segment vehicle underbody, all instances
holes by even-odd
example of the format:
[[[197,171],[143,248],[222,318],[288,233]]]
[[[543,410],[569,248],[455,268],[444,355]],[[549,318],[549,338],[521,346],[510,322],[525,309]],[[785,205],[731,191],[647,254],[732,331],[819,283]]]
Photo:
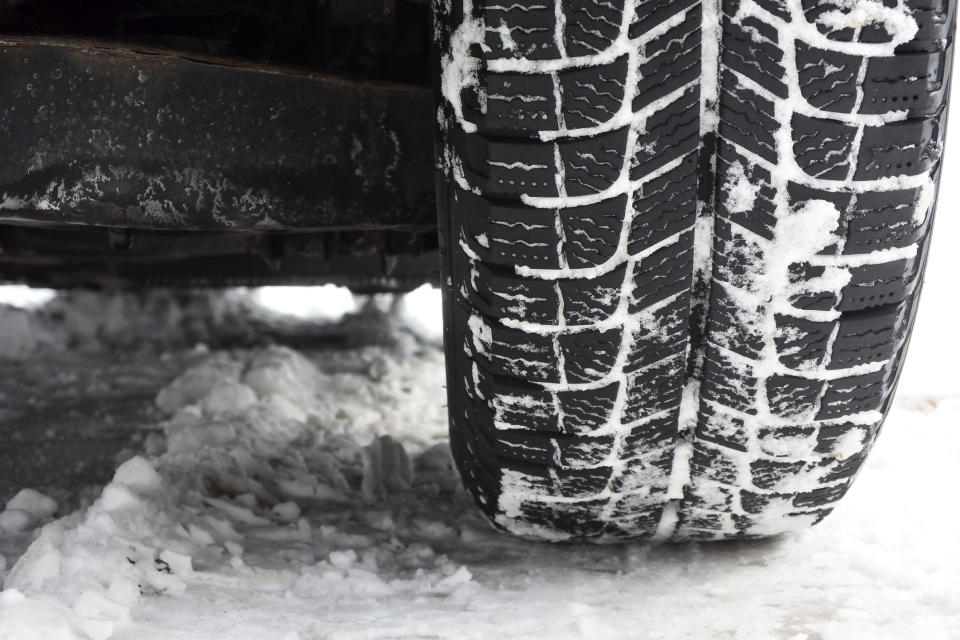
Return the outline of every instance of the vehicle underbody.
[[[360,290],[403,290],[437,278],[433,145],[433,97],[429,85],[429,5],[407,0],[229,0],[199,3],[182,0],[13,0],[0,7],[0,91],[3,113],[0,135],[6,155],[0,174],[0,269],[5,279],[57,287],[156,284],[212,285],[335,281]]]

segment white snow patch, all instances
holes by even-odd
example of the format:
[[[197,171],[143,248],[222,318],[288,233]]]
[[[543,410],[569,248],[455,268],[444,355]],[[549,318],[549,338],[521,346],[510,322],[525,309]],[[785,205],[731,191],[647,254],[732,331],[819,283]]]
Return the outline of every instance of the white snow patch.
[[[39,288],[33,288],[23,285],[0,285],[0,305],[4,305],[26,309],[33,309],[45,305],[56,297],[56,293],[54,290]]]
[[[760,185],[751,183],[741,163],[737,161],[730,166],[723,188],[726,198],[725,206],[732,213],[743,213],[753,209],[755,201],[760,189]]]
[[[859,453],[863,450],[868,434],[865,429],[854,427],[838,438],[834,446],[833,453],[838,460],[844,460]]]
[[[254,300],[264,308],[276,313],[304,318],[323,320],[338,320],[347,314],[357,312],[358,306],[353,294],[346,288],[333,285],[321,286],[277,286],[260,288],[255,291]]]
[[[898,2],[896,6],[890,7],[878,0],[846,0],[840,5],[846,5],[841,9],[831,10],[820,13],[816,18],[816,22],[829,28],[833,31],[839,31],[847,29],[858,30],[867,25],[882,25],[887,33],[893,36],[893,40],[898,43],[908,42],[913,39],[919,28],[908,7],[904,2]]]

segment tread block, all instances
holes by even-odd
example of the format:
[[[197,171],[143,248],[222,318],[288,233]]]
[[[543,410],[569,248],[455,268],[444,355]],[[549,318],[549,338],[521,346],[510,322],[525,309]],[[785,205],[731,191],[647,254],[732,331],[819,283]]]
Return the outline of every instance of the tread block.
[[[625,478],[619,486],[624,487],[626,482],[636,482],[638,477],[643,477],[654,488],[665,479],[664,474],[657,474],[657,470],[667,472],[672,466],[672,452],[667,445],[673,441],[677,434],[677,416],[674,411],[662,416],[646,420],[630,428],[622,444],[622,460],[637,460],[636,467],[627,467],[624,471]],[[640,487],[636,485],[630,485],[631,489]]]
[[[784,55],[776,41],[769,39],[769,30],[762,30],[748,24],[738,24],[725,15],[723,22],[723,34],[721,50],[721,63],[727,68],[735,71],[752,80],[780,98],[787,98],[787,87],[783,80],[786,71],[782,65]]]
[[[583,469],[591,467],[599,467],[610,463],[610,459],[613,454],[614,439],[612,435],[575,438],[559,435],[543,437],[539,434],[534,438],[528,430],[502,430],[497,433],[496,447],[499,454],[514,460],[541,465],[572,469]]]
[[[556,403],[562,415],[561,423],[563,432],[576,435],[586,435],[605,427],[611,420],[616,418],[613,412],[615,407],[620,387],[622,383],[618,381],[596,389],[558,392],[556,399]]]
[[[564,2],[563,10],[566,27],[564,31],[564,44],[568,55],[575,56],[592,55],[606,51],[620,35],[622,30],[623,10],[619,3],[602,0],[584,0],[573,2]]]
[[[864,446],[870,441],[870,437],[875,430],[874,428],[865,428],[863,425],[847,424],[828,424],[821,427],[817,436],[815,451],[820,454],[836,458],[839,445],[844,444],[843,440],[851,440]],[[857,460],[863,460],[859,456]]]
[[[919,266],[915,259],[905,259],[851,269],[852,280],[843,290],[843,296],[838,306],[841,311],[858,311],[903,301],[913,292],[919,273]]]
[[[614,503],[610,515],[610,521],[604,531],[615,537],[637,537],[632,532],[640,531],[649,532],[655,531],[661,518],[663,510],[663,492],[651,490],[649,496],[638,493],[620,497]],[[649,537],[652,533],[645,536]]]
[[[940,118],[925,118],[923,119],[905,120],[874,127],[865,127],[859,153],[859,164],[855,176],[855,180],[873,180],[900,175],[915,176],[930,171],[939,160],[941,155],[940,132]]]
[[[564,178],[565,194],[572,196],[593,195],[610,188],[619,178],[624,169],[626,145],[629,131],[625,128],[588,138],[579,138],[557,144],[564,167]]]
[[[807,370],[822,367],[827,360],[828,352],[836,323],[818,322],[799,317],[776,314],[775,319],[777,328],[775,340],[778,357],[781,364],[792,369]]]
[[[762,454],[770,458],[788,458],[809,457],[816,451],[819,434],[827,427],[813,424],[796,424],[788,423],[771,426],[758,426],[757,431],[757,440]]]
[[[737,486],[739,477],[739,462],[733,454],[733,450],[722,448],[707,442],[695,442],[690,462],[692,474],[699,478],[713,481],[728,486]]]
[[[478,341],[483,345],[475,357],[477,361],[483,363],[487,371],[492,374],[541,383],[559,383],[561,377],[555,345],[552,337],[525,333],[496,324],[487,324],[485,329],[489,334],[489,342],[484,345],[484,336],[473,335],[469,338],[475,345]]]
[[[829,180],[842,180],[851,173],[851,166],[855,150],[854,145],[857,138],[857,128],[835,121],[812,118],[795,113],[792,120],[793,153],[798,165],[811,177]]]
[[[708,318],[706,327],[707,343],[731,351],[748,358],[757,359],[764,346],[764,336],[758,327],[745,321],[747,317],[759,313],[759,309],[746,309],[737,303],[723,287],[717,285],[711,289],[710,308],[714,310]]]
[[[750,465],[751,481],[754,486],[760,489],[775,489],[784,479],[798,474],[805,469],[806,463],[802,461],[783,462],[775,460],[762,459],[752,461]]]
[[[562,106],[561,111],[565,129],[586,129],[606,124],[620,113],[624,101],[628,68],[627,56],[622,56],[612,63],[600,66],[578,68],[558,74],[559,86]]]
[[[751,162],[726,141],[721,141],[717,158],[717,182],[719,189],[716,216],[718,220],[726,220],[767,240],[773,240],[776,223],[776,205],[774,201],[776,192],[772,185],[770,172],[763,167]],[[734,190],[741,194],[747,184],[749,194],[753,196],[752,203],[741,195],[733,196]]]
[[[756,265],[763,264],[765,253],[765,242],[745,233],[721,217],[715,220],[713,258],[715,276],[717,280],[734,289],[751,294],[757,294],[761,285],[756,273]]]
[[[754,415],[758,412],[757,403],[760,381],[753,373],[751,365],[736,362],[709,345],[707,346],[701,385],[701,398],[707,402],[711,402],[744,414]]]
[[[675,244],[667,245],[637,261],[633,267],[633,293],[629,306],[630,313],[637,313],[668,298],[690,290],[692,283],[691,276],[692,270],[693,250],[692,246],[693,232],[689,231],[681,235]]]
[[[893,57],[873,58],[869,60],[863,88],[863,97],[859,113],[872,114],[906,110],[909,117],[929,116],[938,113],[946,102],[946,78],[949,72],[950,58],[948,51],[929,52],[905,53]]]
[[[632,336],[632,344],[624,366],[624,373],[641,372],[656,364],[683,354],[686,348],[687,330],[687,319],[689,312],[689,302],[685,299],[679,298],[648,313],[638,322],[631,326]]]
[[[811,106],[827,111],[847,114],[857,107],[858,94],[861,89],[859,78],[860,69],[863,59],[860,57],[814,47],[802,42],[798,42],[796,52],[800,89],[803,97]]]
[[[555,286],[559,288],[563,304],[563,317],[566,325],[585,325],[599,322],[609,319],[620,307],[623,299],[628,299],[631,294],[626,265],[595,278],[566,280],[559,281]]]
[[[772,414],[790,421],[798,421],[811,417],[816,410],[820,397],[824,390],[825,383],[800,377],[776,374],[766,378],[766,385],[767,403]]]
[[[559,334],[558,341],[563,360],[565,379],[572,384],[594,382],[600,380],[609,375],[615,364],[623,345],[624,333],[621,328],[604,331],[588,331],[573,333]]]
[[[541,280],[521,279],[493,271],[483,263],[472,265],[473,273],[464,280],[464,288],[467,292],[467,300],[473,308],[488,316],[520,322],[532,322],[542,324],[557,324],[557,318],[560,301],[556,288],[552,283]]]
[[[914,219],[921,194],[919,188],[878,192],[867,192],[859,194],[849,210],[844,254],[868,253],[879,248],[902,248],[919,242],[926,231],[929,216],[925,216],[925,224],[917,225]]]
[[[633,18],[630,25],[629,36],[632,40],[638,38],[652,29],[673,17],[694,7],[698,4],[697,0],[650,0],[636,4]]]
[[[634,197],[628,249],[631,255],[639,253],[655,244],[694,227],[696,211],[696,202],[693,198],[697,189],[696,154],[689,154],[679,166],[645,183],[638,194]]]
[[[561,433],[560,416],[553,396],[545,390],[536,388],[512,390],[496,383],[492,383],[483,391],[483,399],[475,404],[480,411],[475,412],[477,424],[483,424],[488,421],[497,429],[517,429],[524,428],[538,432]],[[493,416],[487,417],[491,412]]]
[[[598,517],[608,500],[603,499],[597,500],[572,503],[540,502],[531,500],[522,502],[518,507],[519,512],[516,517],[518,521],[531,523],[532,527],[541,526],[545,523],[551,523],[552,527],[575,538],[594,538],[600,536],[608,525]]]
[[[559,213],[564,235],[563,251],[569,266],[577,268],[598,266],[610,260],[619,245],[627,199],[625,194],[616,198],[589,205],[561,209]]]
[[[885,372],[877,372],[829,381],[821,402],[820,409],[816,417],[817,420],[827,420],[841,418],[845,416],[878,409],[882,403]]]
[[[700,59],[701,55],[700,28],[702,18],[699,6],[688,9],[684,21],[642,46],[642,53],[646,60],[639,66],[639,78],[632,106],[634,111],[638,111],[660,99],[687,85],[695,85],[690,88],[698,93]]]
[[[739,81],[728,69],[722,72],[721,87],[719,135],[724,140],[739,146],[772,163],[777,163],[778,157],[774,135],[780,126],[776,119],[773,103],[749,89],[741,85]]]
[[[646,120],[644,132],[637,137],[636,152],[631,160],[631,179],[636,180],[685,155],[696,153],[699,147],[699,90],[697,86],[686,89],[669,109],[663,109],[653,114]]]
[[[626,384],[627,398],[622,421],[628,424],[649,418],[664,411],[679,406],[682,387],[678,374],[683,370],[685,363],[682,352],[676,356],[656,363],[637,373],[628,374]]]
[[[836,337],[832,346],[829,369],[842,369],[867,364],[890,361],[894,356],[896,342],[896,328],[905,311],[901,305],[888,305],[871,311],[847,314],[841,318]]]
[[[488,28],[485,34],[483,49],[476,52],[477,56],[484,59],[523,58],[533,60],[546,60],[558,58],[559,54],[555,39],[555,16],[553,3],[545,3],[538,0],[520,0],[507,3],[486,1],[478,2],[478,14]]]
[[[483,135],[494,137],[516,136],[535,139],[539,132],[578,129],[587,129],[604,125],[620,113],[624,98],[628,66],[627,56],[622,56],[610,63],[574,68],[554,73],[482,72],[483,100],[475,87],[468,95],[470,108],[467,117]]]
[[[611,477],[612,469],[608,468],[574,469],[555,467],[548,468],[511,460],[501,460],[504,481],[521,487],[533,498],[561,497],[568,499],[588,499],[600,494],[606,489]]]
[[[548,74],[488,73],[484,77],[484,109],[480,108],[481,101],[477,95],[471,96],[471,103],[474,107],[467,116],[486,135],[531,134],[541,130],[552,131],[559,129],[556,103],[554,78]]]
[[[701,407],[694,435],[697,440],[702,440],[724,448],[735,449],[742,451],[747,451],[750,437],[747,426],[742,418],[723,411],[718,411],[708,403]]]
[[[483,262],[495,266],[512,268],[518,266],[533,268],[556,269],[560,263],[557,247],[560,241],[556,220],[558,215],[555,210],[530,207],[517,203],[507,203],[482,197],[468,191],[455,189],[456,205],[465,213],[461,223],[463,231],[459,240],[468,244],[472,253],[482,256]]]

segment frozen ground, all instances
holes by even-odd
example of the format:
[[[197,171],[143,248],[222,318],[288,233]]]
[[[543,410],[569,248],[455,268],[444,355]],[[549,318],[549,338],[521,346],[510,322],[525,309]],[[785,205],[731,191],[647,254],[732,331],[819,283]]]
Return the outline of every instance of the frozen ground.
[[[442,355],[438,342],[438,301],[433,293],[419,290],[404,306],[381,299],[359,307],[346,293],[332,289],[111,297],[75,294],[45,303],[46,294],[16,288],[0,290],[0,298],[26,308],[0,307],[0,504],[0,639],[262,640],[494,638],[879,640],[960,638],[960,522],[954,496],[960,441],[956,280],[960,257],[952,244],[960,237],[958,159],[948,151],[930,271],[900,394],[865,471],[832,517],[809,532],[762,543],[717,545],[577,547],[526,543],[499,535],[485,526],[460,488],[446,454]]]

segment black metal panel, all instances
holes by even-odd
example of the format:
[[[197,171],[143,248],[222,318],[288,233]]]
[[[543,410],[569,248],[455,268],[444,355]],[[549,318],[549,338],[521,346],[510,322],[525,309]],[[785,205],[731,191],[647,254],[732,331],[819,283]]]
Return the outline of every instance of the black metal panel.
[[[405,85],[364,83],[298,70],[235,65],[220,59],[189,57],[169,51],[144,51],[92,43],[3,37],[0,48],[0,221],[94,224],[113,227],[179,230],[295,230],[383,228],[428,229],[435,226],[433,179],[433,109],[430,89]]]

